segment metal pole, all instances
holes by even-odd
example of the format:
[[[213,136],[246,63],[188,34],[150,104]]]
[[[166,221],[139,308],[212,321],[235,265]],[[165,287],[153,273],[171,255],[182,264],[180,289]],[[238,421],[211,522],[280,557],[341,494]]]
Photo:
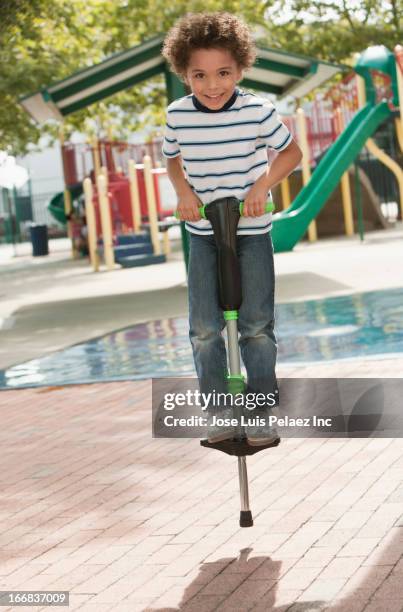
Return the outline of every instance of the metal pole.
[[[246,456],[238,456],[238,469],[240,493],[240,503],[241,507],[240,516],[240,526],[243,527],[253,526],[253,520],[251,511],[249,505],[249,495]],[[226,321],[226,325],[228,341],[228,350],[230,375],[241,375],[237,320],[231,319]],[[238,410],[238,435],[241,436],[244,432],[244,428],[239,425],[240,410],[237,406]]]
[[[227,320],[226,323],[227,330],[228,344],[229,366],[230,374],[235,375],[241,374],[240,357],[239,353],[238,338],[238,329],[236,320]]]
[[[246,456],[238,456],[238,468],[240,487],[241,514],[245,512],[250,512],[249,503],[248,478],[247,473]]]

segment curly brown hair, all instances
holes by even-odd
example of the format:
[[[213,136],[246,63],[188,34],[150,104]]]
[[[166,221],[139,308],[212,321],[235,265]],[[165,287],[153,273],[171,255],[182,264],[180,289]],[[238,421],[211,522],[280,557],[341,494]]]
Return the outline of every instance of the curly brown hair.
[[[254,64],[256,57],[256,47],[248,27],[239,17],[227,12],[205,12],[201,13],[188,13],[178,20],[165,37],[162,50],[162,54],[170,66],[170,70],[183,80],[189,63],[191,53],[197,49],[220,48],[228,50],[241,69],[247,69]]]

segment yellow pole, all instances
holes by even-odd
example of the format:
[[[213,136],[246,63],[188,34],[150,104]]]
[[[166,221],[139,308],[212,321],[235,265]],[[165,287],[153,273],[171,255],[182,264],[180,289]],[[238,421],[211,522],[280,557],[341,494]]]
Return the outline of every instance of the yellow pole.
[[[310,164],[310,153],[307,135],[305,114],[302,108],[297,108],[297,122],[299,138],[299,144],[303,154],[301,165],[302,165],[302,178],[304,187],[308,183],[311,177]],[[308,225],[308,238],[311,243],[317,240],[317,229],[315,219]]]
[[[168,229],[162,233],[163,239],[163,251],[165,255],[167,255],[171,253],[171,249],[170,244],[168,233]]]
[[[281,189],[282,205],[283,209],[285,209],[289,207],[291,203],[291,201],[289,183],[288,177],[287,177],[281,181]]]
[[[352,207],[352,203],[350,186],[348,170],[341,176],[341,187],[343,211],[345,230],[345,234],[348,236],[354,236],[354,225]],[[341,134],[344,129],[344,119],[340,108],[337,108],[336,113],[337,128],[338,134]]]
[[[401,152],[403,152],[403,128],[401,120],[399,118],[395,118],[395,126],[396,130],[397,138]]]
[[[106,266],[110,270],[114,269],[114,255],[113,246],[112,229],[111,216],[105,176],[101,173],[98,178],[97,183],[99,201],[101,217],[103,244],[104,258]]]
[[[400,201],[400,205],[403,217],[403,171],[400,167],[399,164],[378,147],[373,139],[369,138],[366,142],[365,145],[369,151],[395,175],[399,187]],[[363,79],[357,75],[357,79],[358,98],[361,107],[366,103],[365,87]],[[396,65],[397,71],[399,71],[399,65]],[[399,91],[399,102],[401,100]]]
[[[146,189],[147,205],[150,228],[151,240],[153,245],[154,255],[161,255],[161,250],[158,231],[158,221],[156,201],[153,180],[151,169],[151,158],[149,155],[145,155],[143,159],[145,185]]]
[[[358,102],[359,108],[362,108],[366,103],[366,97],[365,84],[364,80],[361,76],[357,74],[355,78],[356,80],[357,92]]]
[[[83,180],[83,187],[85,198],[85,205],[87,226],[89,251],[90,261],[95,271],[99,271],[99,258],[97,250],[97,244],[96,223],[95,212],[93,202],[93,189],[91,180],[88,177]]]
[[[65,186],[64,193],[64,209],[66,216],[70,214],[72,210],[72,205],[71,194],[69,190]],[[68,223],[71,227],[71,221],[68,221]]]
[[[135,233],[140,232],[141,220],[141,215],[139,194],[137,176],[136,165],[134,160],[130,159],[128,163],[131,205],[132,212],[133,228]]]
[[[104,176],[106,184],[106,188],[108,189],[108,170],[106,166],[101,166],[100,169],[100,174],[102,174]]]

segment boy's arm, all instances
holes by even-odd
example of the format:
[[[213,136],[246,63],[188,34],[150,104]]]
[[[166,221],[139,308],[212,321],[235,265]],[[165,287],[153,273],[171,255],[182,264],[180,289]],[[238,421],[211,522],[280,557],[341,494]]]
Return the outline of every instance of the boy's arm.
[[[168,175],[170,180],[179,199],[183,196],[186,196],[191,189],[186,179],[182,164],[182,160],[181,155],[166,160],[166,166]]]
[[[177,211],[180,219],[184,221],[199,221],[201,217],[198,209],[202,204],[193,191],[186,179],[182,164],[182,159],[180,155],[170,159],[167,159],[166,164],[168,176],[173,186],[178,198]]]
[[[268,191],[279,183],[291,173],[298,165],[302,157],[302,151],[296,142],[293,140],[283,151],[279,152],[273,161],[250,189],[244,201],[244,216],[259,216],[263,214],[266,206]]]
[[[265,183],[266,189],[268,190],[274,187],[290,174],[298,165],[302,158],[302,151],[296,142],[293,139],[290,144],[283,151],[279,152],[264,174],[258,179],[262,178]]]

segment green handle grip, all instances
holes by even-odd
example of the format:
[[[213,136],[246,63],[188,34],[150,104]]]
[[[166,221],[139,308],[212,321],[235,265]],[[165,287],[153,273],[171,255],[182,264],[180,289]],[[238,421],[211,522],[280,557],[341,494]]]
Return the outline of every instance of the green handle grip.
[[[267,202],[265,209],[265,213],[273,212],[275,210],[275,206],[273,202]],[[206,219],[205,213],[205,209],[207,205],[203,205],[198,209],[202,218]],[[243,216],[243,211],[244,203],[245,202],[241,201],[239,207],[240,215]],[[174,215],[178,220],[179,218],[177,209],[174,214]]]

